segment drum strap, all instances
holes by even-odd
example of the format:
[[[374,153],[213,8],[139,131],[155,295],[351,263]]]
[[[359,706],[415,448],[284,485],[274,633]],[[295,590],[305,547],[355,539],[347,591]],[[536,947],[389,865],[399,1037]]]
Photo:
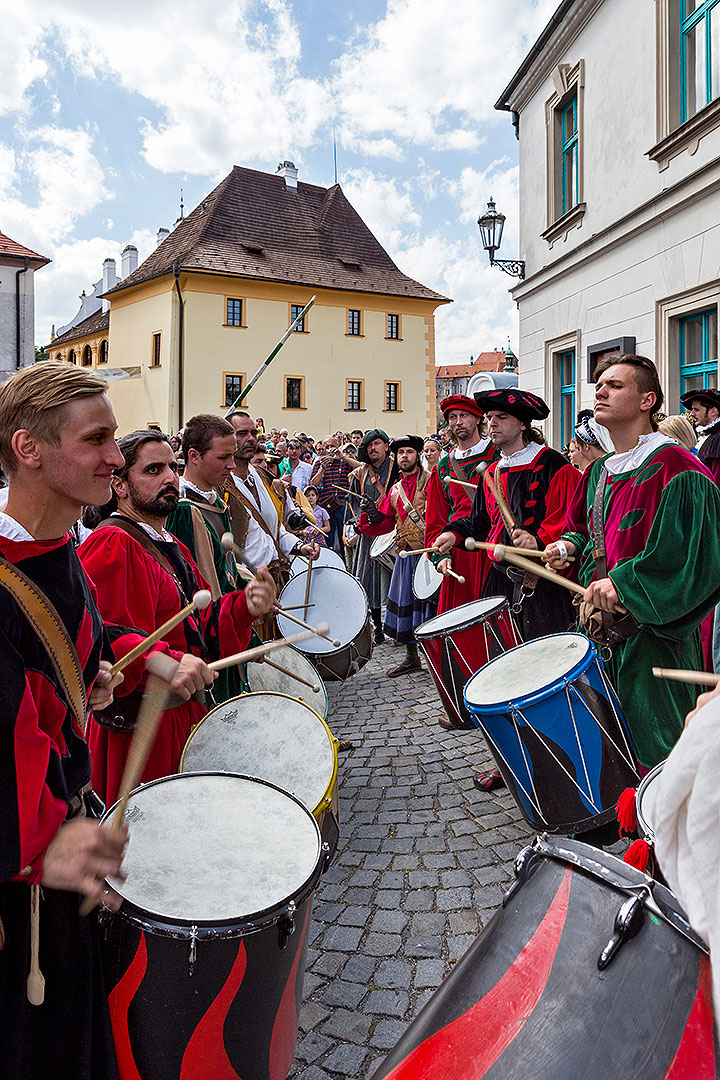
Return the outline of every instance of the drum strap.
[[[609,476],[608,471],[604,466],[600,473],[594,495],[592,514],[593,552],[596,568],[596,576],[598,580],[608,576],[604,529],[604,498]],[[606,644],[611,647],[624,641],[638,631],[639,627],[632,615],[628,612],[617,617],[604,610],[600,612],[602,620],[602,636]]]
[[[156,546],[147,532],[129,518],[116,514],[99,523],[96,528],[108,526],[118,528],[127,533],[171,576],[177,588],[184,606],[190,602],[191,597],[188,597],[177,574],[171,564],[165,556]]]

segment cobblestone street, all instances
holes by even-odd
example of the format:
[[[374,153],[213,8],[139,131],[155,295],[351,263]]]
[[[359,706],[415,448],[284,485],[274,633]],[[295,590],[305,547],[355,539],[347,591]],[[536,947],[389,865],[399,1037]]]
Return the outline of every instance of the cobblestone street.
[[[354,749],[339,756],[340,840],[335,862],[324,876],[316,894],[297,1052],[292,1077],[296,1080],[325,1080],[342,1077],[368,1078],[493,913],[511,880],[513,859],[530,835],[508,791],[481,793],[472,785],[472,776],[492,762],[480,733],[444,731],[436,722],[441,703],[428,673],[388,681],[384,672],[395,663],[398,649],[387,643],[377,648],[369,665],[347,683],[328,684],[330,707],[328,722],[334,735],[352,738]]]

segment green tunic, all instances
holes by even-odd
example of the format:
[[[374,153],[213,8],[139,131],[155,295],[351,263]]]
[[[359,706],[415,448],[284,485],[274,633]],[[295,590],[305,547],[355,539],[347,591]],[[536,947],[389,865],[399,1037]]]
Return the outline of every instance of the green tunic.
[[[213,561],[219,587],[222,595],[244,587],[244,580],[236,576],[233,556],[222,549],[221,538],[223,533],[232,531],[228,510],[220,496],[213,491],[213,497],[204,501],[208,506],[223,512],[210,512],[202,513],[212,549]],[[196,562],[198,561],[193,524],[193,507],[203,512],[203,502],[196,492],[187,489],[185,497],[181,498],[177,508],[168,518],[166,528],[190,550]],[[249,690],[244,665],[220,671],[212,689],[213,698],[218,704]],[[211,708],[214,703],[210,699],[208,704]],[[251,644],[257,643],[251,639]]]
[[[703,669],[700,624],[720,597],[720,491],[697,458],[675,444],[659,446],[639,467],[610,477],[604,492],[604,527],[608,571],[622,603],[640,626],[640,631],[615,648],[608,668],[625,713],[640,763],[649,768],[666,758],[682,732],[686,714],[694,705],[698,688],[653,677],[652,666]],[[579,581],[586,586],[596,577],[593,555],[592,506],[603,458],[586,471],[568,511],[568,528],[561,539],[575,543],[580,561]]]

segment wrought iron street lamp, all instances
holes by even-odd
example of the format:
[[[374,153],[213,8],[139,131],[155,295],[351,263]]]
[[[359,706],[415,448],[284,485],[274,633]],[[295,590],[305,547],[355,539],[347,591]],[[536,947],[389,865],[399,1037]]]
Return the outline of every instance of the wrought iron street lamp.
[[[489,253],[490,266],[496,266],[511,276],[516,276],[523,280],[525,276],[525,262],[521,260],[498,260],[494,258],[495,251],[499,249],[505,220],[505,216],[497,211],[493,198],[491,196],[484,215],[478,217],[478,224],[484,249]]]

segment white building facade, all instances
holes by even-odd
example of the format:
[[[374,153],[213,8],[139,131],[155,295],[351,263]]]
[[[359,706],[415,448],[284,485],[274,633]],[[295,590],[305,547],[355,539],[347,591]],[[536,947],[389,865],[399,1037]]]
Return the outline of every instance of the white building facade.
[[[0,232],[0,380],[16,369],[32,364],[35,359],[34,320],[34,272],[48,264],[50,260],[27,248]]]
[[[520,312],[521,385],[544,396],[552,410],[545,430],[553,445],[561,446],[571,438],[575,412],[593,404],[593,369],[598,360],[614,353],[637,352],[655,359],[663,382],[667,413],[680,411],[679,395],[689,389],[718,385],[718,303],[720,299],[720,0],[565,0],[495,106],[512,112],[520,140],[520,254],[526,261],[526,277],[511,290]]]

